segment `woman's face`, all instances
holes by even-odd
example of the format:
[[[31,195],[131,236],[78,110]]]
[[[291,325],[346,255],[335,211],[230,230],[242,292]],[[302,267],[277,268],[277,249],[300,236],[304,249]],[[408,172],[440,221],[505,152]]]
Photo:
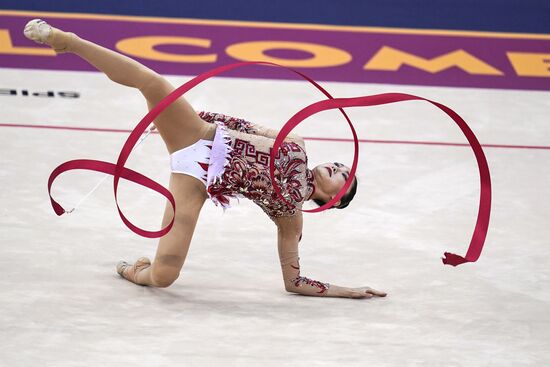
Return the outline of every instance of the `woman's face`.
[[[336,163],[326,163],[319,165],[314,168],[314,172],[317,185],[316,190],[320,190],[332,198],[337,194],[344,185],[349,176],[350,169],[343,164],[335,162]]]

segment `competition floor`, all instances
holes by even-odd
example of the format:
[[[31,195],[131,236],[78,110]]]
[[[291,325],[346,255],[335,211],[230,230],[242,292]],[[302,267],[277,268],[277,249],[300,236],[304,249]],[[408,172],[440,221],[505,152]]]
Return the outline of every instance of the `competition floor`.
[[[47,199],[46,183],[51,170],[65,160],[84,158],[114,161],[128,133],[107,130],[132,128],[147,111],[139,93],[114,84],[99,73],[2,68],[0,78],[2,86],[17,85],[30,91],[80,90],[81,99],[1,96],[0,173],[1,190],[0,263],[4,273],[0,280],[0,365],[11,366],[276,366],[542,366],[549,365],[550,331],[550,164],[550,92],[461,88],[394,86],[380,84],[322,83],[335,95],[344,97],[398,91],[420,95],[450,106],[467,120],[485,148],[493,183],[493,212],[484,251],[479,261],[454,268],[442,265],[440,258],[445,250],[464,255],[474,228],[479,196],[479,179],[474,156],[456,125],[432,105],[416,102],[349,111],[362,139],[372,140],[361,144],[358,194],[347,210],[305,215],[305,227],[300,249],[303,275],[342,286],[369,286],[389,292],[388,298],[365,300],[314,298],[291,295],[284,291],[277,253],[275,227],[257,206],[243,200],[225,213],[210,202],[205,204],[181,278],[168,289],[141,288],[121,279],[115,272],[116,261],[154,255],[157,241],[140,238],[122,226],[114,206],[110,179],[72,214],[56,218]],[[195,108],[231,114],[277,128],[299,108],[321,98],[303,82],[231,78],[219,78],[195,90],[187,96]],[[300,126],[296,132],[307,138],[324,138],[328,140],[306,140],[311,165],[335,160],[351,164],[353,144],[329,139],[352,137],[337,113],[322,113]],[[124,182],[120,190],[122,208],[138,224],[154,230],[159,227],[164,198]],[[165,184],[169,175],[169,160],[159,136],[154,134],[132,154],[129,166]],[[103,176],[85,171],[61,176],[53,193],[66,208],[72,206]],[[168,76],[177,85],[188,78]]]

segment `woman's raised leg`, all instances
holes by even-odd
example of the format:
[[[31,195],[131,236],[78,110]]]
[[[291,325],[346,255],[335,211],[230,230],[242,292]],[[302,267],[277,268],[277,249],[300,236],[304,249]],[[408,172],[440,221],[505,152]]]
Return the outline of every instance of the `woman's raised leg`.
[[[27,37],[39,43],[49,44],[58,53],[72,53],[78,55],[99,70],[116,83],[135,88],[142,92],[150,109],[161,100],[174,90],[173,86],[162,76],[131,58],[83,39],[72,33],[61,31],[40,20],[33,20],[28,23],[24,32]],[[189,103],[182,96],[156,118],[155,124],[164,141],[170,153],[192,144],[201,138],[212,139],[214,132],[211,126],[200,119]]]

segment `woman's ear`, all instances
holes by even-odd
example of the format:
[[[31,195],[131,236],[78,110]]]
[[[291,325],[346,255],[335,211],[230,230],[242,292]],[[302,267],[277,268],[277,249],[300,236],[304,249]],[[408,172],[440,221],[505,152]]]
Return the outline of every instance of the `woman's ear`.
[[[339,201],[332,205],[334,206],[331,207],[338,207],[340,205],[341,201],[340,199]],[[335,196],[331,196],[329,201],[333,199],[334,197]]]

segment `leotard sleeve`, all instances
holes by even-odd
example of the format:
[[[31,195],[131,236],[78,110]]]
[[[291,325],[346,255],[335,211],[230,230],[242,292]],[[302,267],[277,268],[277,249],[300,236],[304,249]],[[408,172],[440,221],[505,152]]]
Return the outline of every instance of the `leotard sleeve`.
[[[284,280],[285,288],[288,292],[297,293],[310,296],[326,296],[330,285],[326,283],[315,280],[300,275],[299,253],[298,246],[301,236],[303,221],[301,213],[292,217],[280,218],[276,220],[278,228],[278,251]]]
[[[221,122],[229,129],[244,133],[262,136],[275,140],[279,132],[278,130],[269,128],[243,119],[212,112],[201,111],[198,114],[200,118],[209,123]],[[304,148],[304,142],[302,138],[294,134],[289,134],[284,141],[297,143]]]

